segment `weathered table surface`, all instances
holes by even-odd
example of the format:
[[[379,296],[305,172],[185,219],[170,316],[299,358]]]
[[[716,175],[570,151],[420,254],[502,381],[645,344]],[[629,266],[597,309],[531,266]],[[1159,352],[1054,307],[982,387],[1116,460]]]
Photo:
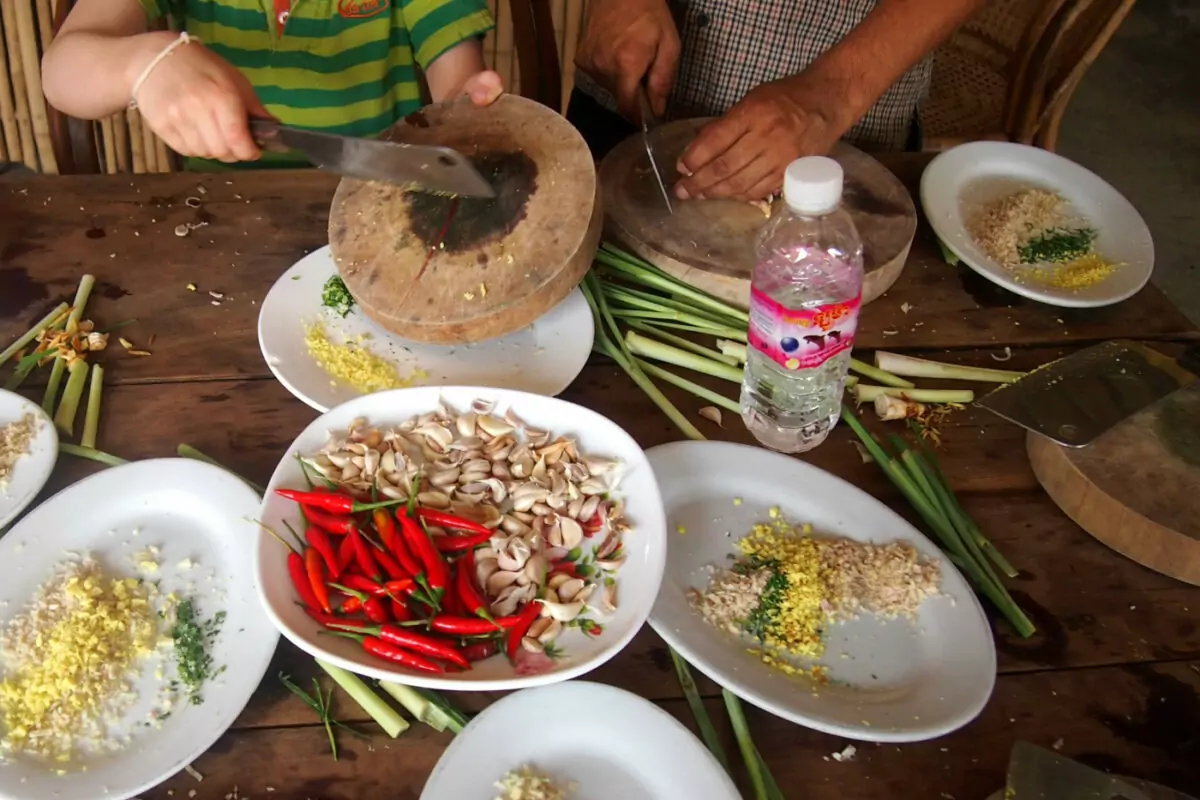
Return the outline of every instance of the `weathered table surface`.
[[[59,300],[69,300],[81,274],[91,272],[100,280],[88,315],[109,324],[137,317],[122,333],[154,356],[140,359],[110,347],[100,447],[128,459],[171,455],[185,441],[253,479],[264,483],[292,437],[316,415],[271,379],[255,337],[259,304],[278,274],[326,240],[326,218],[335,178],[300,171],[235,175],[37,178],[0,186],[0,342],[10,341]],[[1022,573],[1011,587],[1040,630],[1033,640],[1022,641],[996,622],[1000,674],[993,698],[979,719],[953,735],[918,745],[860,745],[855,760],[839,763],[828,757],[847,743],[750,710],[756,742],[789,798],[947,798],[981,800],[1002,785],[1009,749],[1018,737],[1049,746],[1088,763],[1195,791],[1200,783],[1200,590],[1150,572],[1105,548],[1074,525],[1041,492],[1027,463],[1020,431],[973,409],[946,424],[941,459],[964,504]],[[940,261],[932,234],[922,226],[904,274],[894,288],[864,311],[859,346],[935,355],[951,349],[960,361],[990,366],[1011,347],[1010,368],[1029,368],[1072,349],[1115,336],[1174,341],[1200,338],[1200,333],[1153,287],[1115,308],[1072,311],[1027,302]],[[368,743],[343,736],[343,758],[335,763],[311,712],[277,684],[279,669],[306,679],[315,669],[310,659],[284,642],[263,684],[231,731],[195,764],[204,782],[181,773],[144,797],[365,798],[415,798],[449,738],[418,725],[394,742],[376,730]],[[595,360],[562,396],[608,415],[647,448],[680,436],[615,366]],[[634,690],[692,725],[662,642],[647,627],[621,655],[588,677]],[[807,458],[908,512],[874,465],[863,464],[843,427]],[[57,490],[97,467],[64,457],[48,490]],[[913,188],[925,158],[899,155],[886,161]],[[467,709],[478,709],[494,698],[481,694],[456,697]],[[748,438],[698,420],[712,438]],[[701,688],[718,713],[717,687],[704,680]],[[692,397],[667,392],[684,410],[697,410]],[[186,238],[174,233],[183,224],[197,225]],[[362,719],[361,711],[343,707],[348,719]]]

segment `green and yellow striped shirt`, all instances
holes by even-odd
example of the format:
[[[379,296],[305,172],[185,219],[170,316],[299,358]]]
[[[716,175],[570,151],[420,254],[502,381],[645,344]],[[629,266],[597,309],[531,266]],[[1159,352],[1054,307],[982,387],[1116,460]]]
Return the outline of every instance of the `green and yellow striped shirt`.
[[[308,129],[354,136],[376,136],[422,105],[417,71],[425,69],[442,54],[461,42],[484,35],[494,25],[486,0],[292,0],[290,13],[281,31],[272,0],[140,0],[151,22],[172,15],[186,31],[245,74],[265,107],[283,123]],[[246,166],[293,166],[306,163],[295,157],[264,153],[263,160]],[[190,166],[203,169],[215,162],[201,162]]]

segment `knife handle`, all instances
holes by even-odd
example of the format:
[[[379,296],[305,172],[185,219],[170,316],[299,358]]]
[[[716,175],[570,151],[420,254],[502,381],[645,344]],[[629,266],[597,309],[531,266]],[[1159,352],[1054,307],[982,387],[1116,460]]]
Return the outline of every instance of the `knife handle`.
[[[280,136],[282,127],[275,119],[249,118],[249,130],[256,143],[261,149],[279,153],[290,152],[290,148],[283,143]]]

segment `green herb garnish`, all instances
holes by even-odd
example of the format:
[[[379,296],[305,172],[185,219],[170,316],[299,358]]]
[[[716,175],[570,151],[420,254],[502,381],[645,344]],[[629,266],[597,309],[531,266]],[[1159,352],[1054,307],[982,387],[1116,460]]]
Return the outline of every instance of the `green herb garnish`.
[[[327,693],[323,695],[319,682],[313,677],[313,686],[314,694],[310,694],[294,683],[286,673],[280,672],[278,677],[283,686],[299,698],[315,711],[326,730],[334,759],[338,761],[338,753],[336,739],[332,728],[336,726],[364,739],[370,738],[332,717],[331,704],[333,693],[332,687]]]
[[[179,680],[171,684],[171,689],[186,688],[191,703],[196,706],[203,702],[200,690],[205,681],[223,672],[224,668],[214,670],[214,663],[209,651],[209,645],[219,632],[226,616],[224,611],[218,612],[212,619],[202,622],[198,620],[193,601],[189,599],[180,603],[177,608],[171,634],[174,644]]]
[[[329,308],[344,317],[352,310],[356,303],[340,276],[334,274],[325,283],[322,292],[322,305]]]
[[[757,606],[748,616],[742,626],[745,631],[760,641],[765,641],[767,635],[779,620],[783,598],[789,586],[787,578],[779,570],[779,562],[755,562],[734,568],[745,574],[760,569],[769,569],[771,575],[764,587]]]
[[[1069,228],[1053,228],[1032,239],[1017,249],[1022,262],[1027,264],[1048,263],[1059,263],[1082,257],[1088,253],[1097,234],[1095,230],[1088,228],[1073,229]]]

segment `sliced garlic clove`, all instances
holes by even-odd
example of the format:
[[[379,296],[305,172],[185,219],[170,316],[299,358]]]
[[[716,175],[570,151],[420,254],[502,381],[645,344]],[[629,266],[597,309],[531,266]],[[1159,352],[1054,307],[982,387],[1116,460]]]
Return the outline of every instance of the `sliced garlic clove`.
[[[502,419],[491,414],[478,416],[477,423],[478,428],[492,437],[504,436],[512,433],[516,429]]]
[[[561,603],[539,598],[535,601],[542,605],[541,615],[549,617],[559,622],[569,622],[577,617],[582,611],[584,606],[584,602]]]
[[[447,509],[450,505],[450,498],[446,493],[439,491],[425,491],[418,493],[417,500],[418,504],[422,506],[426,506],[438,509]]]
[[[561,530],[561,545],[569,550],[578,546],[582,540],[583,536],[583,529],[579,522],[572,518],[568,517],[560,517],[558,523]]]
[[[563,627],[558,620],[550,619],[544,629],[538,634],[529,634],[535,636],[540,643],[547,644],[551,642],[561,634]]]
[[[556,589],[556,594],[561,602],[571,602],[577,599],[576,596],[586,585],[585,581],[579,578],[569,577],[567,581],[562,582]]]
[[[602,596],[602,607],[604,611],[610,614],[617,610],[617,582],[611,578],[605,580]]]
[[[483,584],[489,597],[498,597],[504,589],[517,582],[522,573],[500,569],[498,561],[492,563],[496,566],[496,570],[486,577]]]
[[[527,636],[522,639],[521,644],[522,648],[531,653],[544,653],[544,645],[536,639],[528,636]]]

